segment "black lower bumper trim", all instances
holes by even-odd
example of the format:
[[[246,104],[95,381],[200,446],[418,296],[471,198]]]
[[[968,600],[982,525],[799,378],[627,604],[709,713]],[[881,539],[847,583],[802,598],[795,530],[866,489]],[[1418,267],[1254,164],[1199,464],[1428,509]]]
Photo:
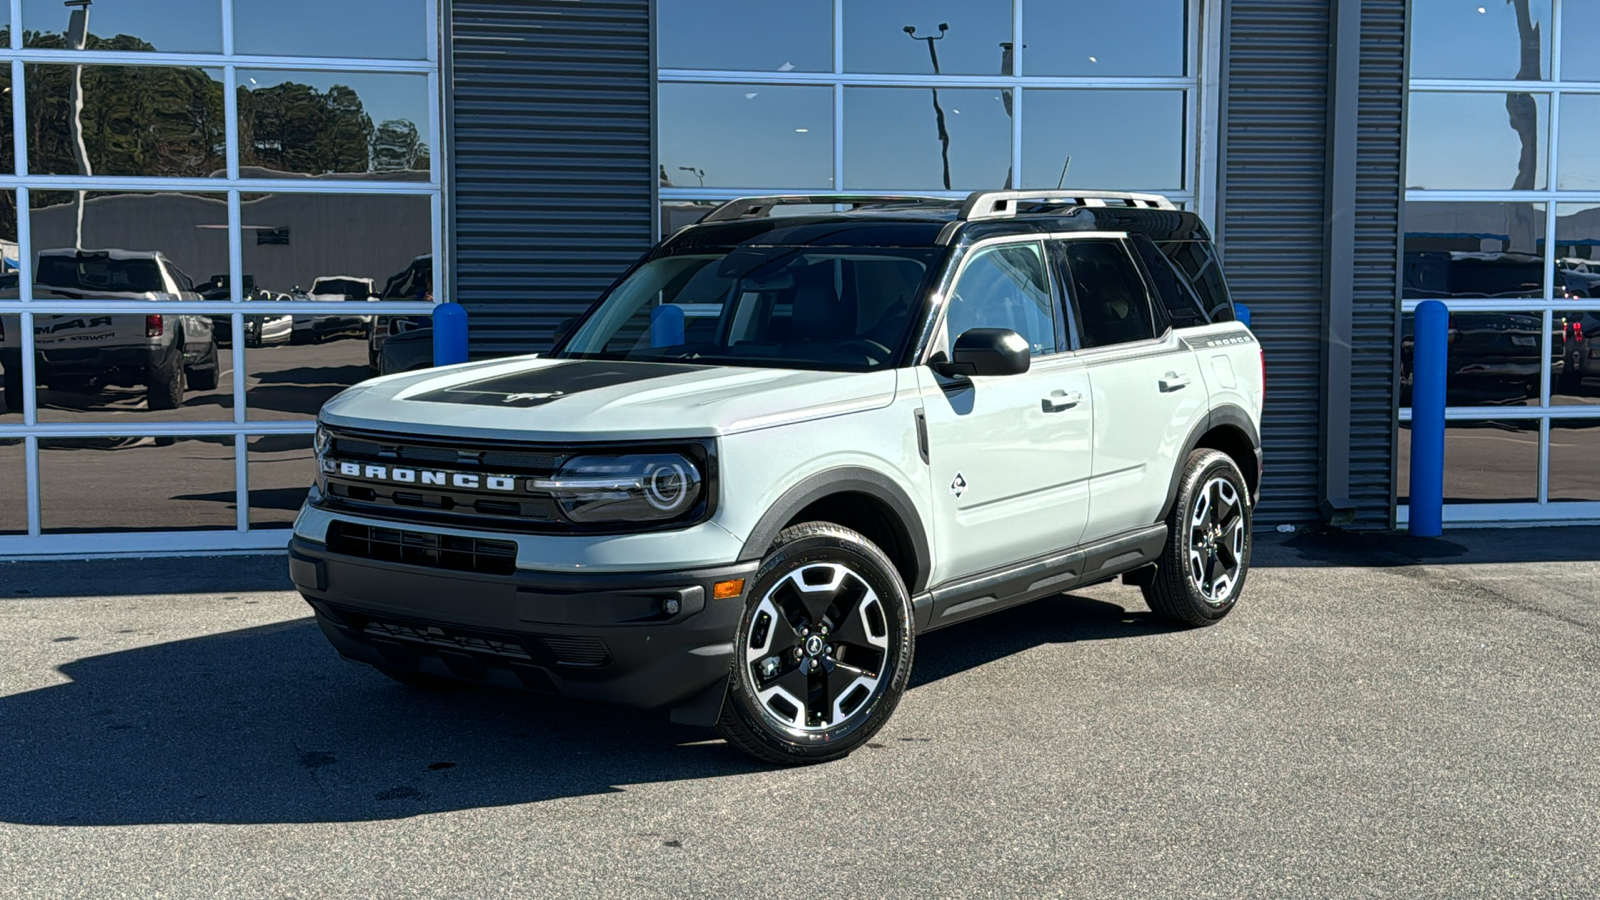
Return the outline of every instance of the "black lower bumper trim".
[[[714,583],[751,576],[757,563],[744,563],[703,570],[609,574],[542,573],[518,570],[507,576],[450,571],[342,555],[296,537],[290,545],[290,575],[315,611],[323,632],[343,656],[372,665],[513,688],[530,689],[645,708],[669,705],[694,696],[728,675],[735,629],[744,607],[743,596],[714,600]]]

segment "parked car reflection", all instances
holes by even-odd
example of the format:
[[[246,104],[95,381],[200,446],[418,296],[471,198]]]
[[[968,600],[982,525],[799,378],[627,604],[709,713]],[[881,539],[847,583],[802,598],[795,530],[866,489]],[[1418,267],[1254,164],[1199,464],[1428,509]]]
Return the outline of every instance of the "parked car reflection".
[[[296,343],[312,343],[343,337],[367,337],[374,317],[357,313],[347,307],[321,316],[296,316],[291,342]],[[331,303],[365,302],[374,298],[374,281],[370,278],[340,275],[317,277],[303,299],[313,301]]]
[[[1600,398],[1600,311],[1589,310],[1565,313],[1564,366],[1554,379],[1555,387],[1553,392],[1574,399],[1581,397]]]
[[[1554,376],[1558,376],[1564,364],[1565,333],[1560,323],[1546,336],[1541,312],[1453,310],[1449,319],[1446,392],[1448,405],[1527,405],[1540,403],[1542,354],[1549,352]],[[1536,299],[1543,296],[1544,260],[1534,255],[1510,253],[1450,251],[1409,251],[1404,256],[1404,298],[1409,299],[1475,300],[1488,299]],[[1401,406],[1411,404],[1414,346],[1414,316],[1403,316],[1401,343]]]
[[[93,393],[107,386],[144,386],[148,410],[174,410],[183,405],[186,390],[211,391],[218,387],[221,371],[212,318],[202,315],[103,313],[37,314],[34,319],[37,382],[58,391]],[[159,251],[51,249],[38,253],[34,279],[35,299],[186,301],[202,299],[192,280]],[[0,367],[20,372],[21,334],[9,332],[0,341]]]
[[[433,271],[431,255],[421,255],[412,260],[408,267],[387,280],[379,299],[389,301],[433,301]],[[378,316],[368,335],[368,363],[373,373],[384,374],[380,362],[382,350],[388,338],[420,327],[427,327],[432,323],[427,316]]]

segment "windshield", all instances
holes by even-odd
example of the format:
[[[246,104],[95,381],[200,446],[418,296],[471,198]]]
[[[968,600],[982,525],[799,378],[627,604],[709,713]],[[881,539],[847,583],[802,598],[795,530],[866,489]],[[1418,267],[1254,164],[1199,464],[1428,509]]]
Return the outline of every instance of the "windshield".
[[[854,370],[896,365],[907,341],[923,286],[945,251],[941,248],[847,248],[744,247],[728,251],[660,257],[640,266],[595,308],[557,355],[566,358],[626,360],[681,360],[715,365]]]

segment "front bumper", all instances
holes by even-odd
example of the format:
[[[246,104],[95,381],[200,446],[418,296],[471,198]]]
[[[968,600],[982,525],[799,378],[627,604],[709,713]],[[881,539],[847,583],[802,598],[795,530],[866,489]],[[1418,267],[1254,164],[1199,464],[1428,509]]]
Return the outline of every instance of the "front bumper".
[[[382,667],[645,708],[661,707],[688,700],[726,677],[732,661],[734,633],[744,608],[743,597],[713,600],[713,583],[753,575],[757,562],[694,570],[623,573],[557,573],[517,570],[509,575],[488,575],[342,555],[298,536],[289,543],[290,576],[315,611],[318,625],[345,658]]]

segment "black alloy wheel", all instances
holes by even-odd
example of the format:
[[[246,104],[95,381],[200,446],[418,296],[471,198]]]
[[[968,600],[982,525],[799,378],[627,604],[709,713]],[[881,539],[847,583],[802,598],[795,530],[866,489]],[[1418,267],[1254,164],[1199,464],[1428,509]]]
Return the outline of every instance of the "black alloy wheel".
[[[831,523],[807,523],[784,530],[751,583],[735,647],[729,694],[717,730],[734,745],[764,760],[785,764],[820,762],[843,757],[870,738],[889,717],[904,691],[912,660],[911,605],[901,578],[882,551],[859,534]]]
[[[1252,513],[1248,487],[1236,463],[1221,451],[1201,449],[1190,453],[1173,507],[1168,517],[1168,538],[1152,582],[1143,588],[1146,601],[1157,615],[1181,624],[1201,627],[1223,619],[1237,603],[1248,572],[1251,544]]]

